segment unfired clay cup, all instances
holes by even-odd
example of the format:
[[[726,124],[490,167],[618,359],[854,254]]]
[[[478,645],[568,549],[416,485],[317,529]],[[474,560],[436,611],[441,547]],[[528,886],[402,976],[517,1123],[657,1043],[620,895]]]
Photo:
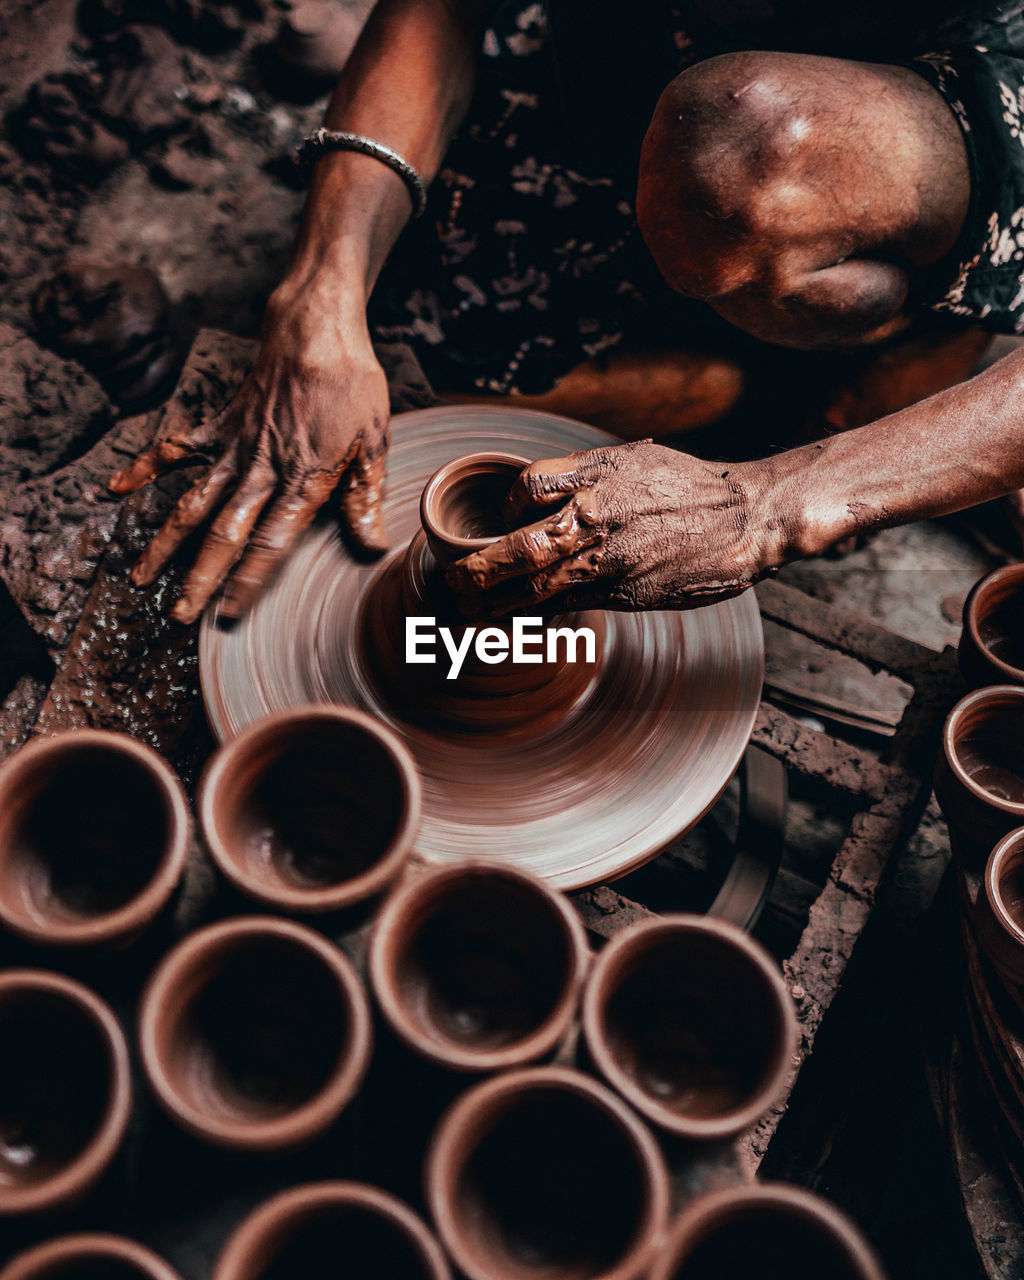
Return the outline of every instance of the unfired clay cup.
[[[952,850],[968,864],[981,868],[996,843],[1010,831],[1024,824],[1024,687],[1001,685],[979,689],[963,697],[951,711],[943,727],[941,749],[936,763],[934,785],[936,798],[947,820]]]
[[[197,806],[205,842],[222,873],[242,892],[264,905],[295,913],[324,913],[349,907],[384,890],[403,868],[419,829],[422,789],[416,765],[402,741],[382,724],[358,710],[328,706],[311,706],[262,719],[220,748],[211,760],[200,784]]]
[[[438,469],[428,482],[421,497],[420,516],[430,550],[440,565],[446,566],[495,542],[508,531],[503,515],[504,502],[515,480],[529,464],[528,460],[512,454],[495,452],[479,452],[455,459]]]
[[[981,579],[968,595],[963,612],[963,628],[958,649],[959,665],[967,683],[974,688],[995,684],[1024,684],[1024,563],[1002,566]]]
[[[450,1280],[451,1270],[437,1241],[424,1222],[400,1199],[375,1187],[355,1182],[322,1182],[302,1186],[280,1193],[256,1209],[238,1228],[223,1249],[212,1280],[322,1280],[343,1275],[349,1280]]]
[[[692,1201],[675,1224],[667,1247],[662,1250],[649,1280],[727,1280],[754,1275],[760,1280],[885,1280],[884,1273],[873,1252],[854,1225],[834,1206],[811,1193],[781,1184],[760,1184],[726,1189]]]
[[[190,936],[169,953],[151,979],[142,999],[139,1033],[144,1067],[156,1095],[171,1117],[197,1137],[223,1147],[252,1151],[270,1151],[303,1143],[322,1133],[337,1117],[360,1086],[370,1059],[372,1034],[367,999],[350,963],[322,935],[294,922],[266,917],[242,917],[209,926]]]
[[[428,1199],[442,1242],[469,1280],[547,1280],[555,1276],[584,1280],[632,1280],[646,1274],[665,1231],[669,1204],[669,1183],[662,1155],[649,1130],[623,1102],[598,1082],[565,1067],[538,1067],[501,1074],[465,1092],[442,1118],[429,1149],[426,1170]]]
[[[65,977],[41,970],[11,969],[0,973],[0,1216],[63,1208],[83,1196],[108,1168],[120,1145],[133,1107],[127,1044],[116,1018],[107,1005],[88,988]]]
[[[989,857],[976,906],[976,924],[979,942],[991,961],[1004,979],[1017,987],[1024,987],[1024,826],[1005,836],[995,847]]]
[[[643,922],[620,931],[600,953],[586,986],[583,1002],[583,1029],[589,1054],[602,1075],[633,1105],[658,1126],[689,1140],[722,1140],[755,1123],[781,1095],[792,1067],[797,1041],[797,1027],[792,1000],[773,957],[735,926],[709,917],[680,914]]]
[[[485,1072],[526,1064],[553,1051],[571,1025],[589,955],[581,920],[566,899],[531,874],[483,863],[434,869],[398,888],[386,903],[375,926],[368,960],[373,991],[391,1028],[409,1046],[438,1065],[458,1070]]]
[[[29,1249],[15,1257],[0,1273],[0,1280],[180,1280],[176,1272],[163,1260],[144,1246],[124,1237],[105,1234],[82,1233],[58,1238]]]
[[[165,760],[148,747],[122,734],[80,729],[33,741],[0,766],[0,923],[34,943],[59,946],[117,945],[132,941],[156,918],[183,876],[189,850],[190,822],[188,805],[179,780]]]

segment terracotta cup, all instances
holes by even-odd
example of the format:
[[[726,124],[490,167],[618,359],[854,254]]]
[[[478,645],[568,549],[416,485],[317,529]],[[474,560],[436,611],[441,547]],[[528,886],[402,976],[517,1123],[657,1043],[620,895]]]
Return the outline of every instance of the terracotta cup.
[[[392,731],[359,710],[328,706],[311,706],[262,719],[220,748],[212,758],[200,783],[197,806],[204,838],[217,866],[236,887],[262,904],[297,913],[322,913],[349,907],[383,890],[403,868],[419,829],[422,790],[417,768],[407,748]]]
[[[171,1117],[197,1137],[221,1146],[242,1150],[271,1151],[305,1142],[328,1128],[359,1088],[369,1062],[372,1036],[367,1000],[351,964],[321,935],[297,923],[264,917],[243,917],[212,925],[191,935],[168,954],[151,979],[142,999],[139,1032],[144,1067],[158,1098]]]
[[[124,735],[96,730],[72,730],[53,737],[36,739],[0,766],[0,923],[37,944],[65,946],[110,945],[128,943],[151,923],[168,901],[183,874],[189,851],[190,819],[186,798],[175,772],[154,750]]]
[[[532,875],[504,867],[481,863],[435,869],[397,889],[386,903],[375,926],[368,958],[373,991],[390,1026],[409,1046],[437,1064],[458,1070],[486,1072],[525,1064],[553,1051],[572,1023],[589,954],[580,918],[566,899]]]
[[[256,1209],[231,1236],[219,1259],[212,1280],[331,1280],[343,1274],[349,1280],[450,1280],[451,1272],[437,1240],[419,1216],[397,1197],[366,1184],[338,1181],[305,1185],[280,1193]]]
[[[180,1280],[177,1274],[165,1261],[137,1242],[115,1235],[84,1233],[61,1237],[29,1249],[17,1256],[0,1271],[0,1280]]]
[[[132,1101],[128,1050],[121,1028],[108,1006],[88,988],[63,976],[41,970],[11,969],[0,973],[0,1216],[61,1208],[85,1194],[106,1170],[120,1146],[131,1113]]]
[[[774,958],[734,925],[704,916],[675,914],[622,929],[600,953],[586,985],[583,1003],[583,1028],[588,1052],[600,1072],[621,1094],[659,1127],[691,1140],[720,1140],[734,1135],[757,1121],[780,1096],[790,1072],[798,1036],[792,1001]]]
[[[441,467],[429,480],[421,496],[420,517],[430,550],[440,565],[446,566],[496,541],[508,531],[503,512],[505,500],[515,480],[529,463],[527,459],[512,454],[495,452],[479,452],[455,459]]]
[[[705,1196],[691,1203],[675,1224],[667,1247],[661,1250],[649,1280],[723,1280],[756,1275],[759,1280],[885,1280],[884,1273],[873,1252],[852,1223],[831,1204],[808,1192],[780,1184],[762,1184],[731,1188]]]
[[[982,886],[977,899],[975,919],[979,942],[991,961],[1004,979],[1015,986],[1024,986],[1024,826],[1007,835],[995,846],[987,862]]]
[[[1008,685],[981,688],[959,700],[945,722],[934,778],[935,795],[948,824],[952,849],[967,863],[981,868],[995,844],[1008,832],[1024,824],[1024,688]]]
[[[458,1098],[439,1123],[426,1160],[427,1194],[439,1235],[460,1269],[472,1280],[543,1280],[556,1276],[585,1280],[628,1280],[645,1275],[666,1227],[670,1189],[663,1158],[650,1132],[622,1101],[598,1082],[567,1068],[542,1067],[504,1073],[473,1087]]]
[[[1002,567],[985,576],[974,586],[964,605],[962,634],[958,648],[959,665],[967,683],[975,688],[993,684],[1024,684],[1024,564],[1018,563]]]

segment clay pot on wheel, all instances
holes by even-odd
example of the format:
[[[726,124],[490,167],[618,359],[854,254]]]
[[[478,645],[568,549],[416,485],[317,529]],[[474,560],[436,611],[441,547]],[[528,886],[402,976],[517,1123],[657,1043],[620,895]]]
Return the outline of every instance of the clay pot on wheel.
[[[29,1249],[15,1257],[0,1273],[0,1280],[180,1280],[176,1272],[158,1256],[137,1242],[115,1235],[84,1233],[59,1238]]]
[[[1012,564],[1000,568],[982,578],[974,587],[967,598],[963,612],[963,629],[958,649],[959,666],[966,680],[974,689],[993,684],[1024,684],[1024,564]]]
[[[67,1207],[91,1189],[110,1164],[123,1140],[132,1105],[128,1050],[121,1028],[108,1006],[86,987],[65,977],[39,970],[9,969],[0,976],[0,1216]]]
[[[797,1026],[791,998],[773,957],[735,926],[707,917],[679,914],[637,924],[620,931],[600,953],[584,991],[583,1028],[588,1052],[605,1079],[650,1120],[672,1133],[691,1140],[721,1140],[732,1136],[756,1122],[781,1095],[790,1072],[797,1042]]]
[[[668,1246],[661,1251],[649,1280],[729,1280],[755,1274],[759,1280],[886,1280],[882,1268],[855,1226],[831,1204],[808,1192],[780,1184],[763,1184],[726,1189],[700,1198],[689,1205],[675,1225]]]
[[[189,848],[190,818],[184,791],[172,768],[152,749],[124,735],[94,730],[73,730],[53,737],[35,740],[0,766],[0,922],[22,937],[40,944],[71,947],[124,944],[138,936],[164,909],[184,873]]]
[[[1024,826],[1010,833],[995,846],[987,861],[983,882],[976,903],[976,924],[979,942],[989,958],[1004,979],[1016,987],[1024,987]]]
[[[934,785],[936,798],[948,823],[952,850],[968,864],[981,868],[995,844],[1008,832],[1024,824],[1024,688],[1002,684],[980,689],[960,699],[949,715],[943,728],[941,750],[936,763]]]
[[[645,1275],[666,1225],[669,1202],[668,1180],[663,1158],[652,1136],[635,1114],[606,1088],[576,1071],[544,1066],[499,1075],[465,1092],[443,1117],[430,1146],[426,1169],[428,1198],[441,1238],[461,1270],[472,1280],[544,1280],[557,1275],[582,1280],[630,1280]]]
[[[258,722],[218,750],[201,780],[197,804],[203,835],[216,864],[233,885],[265,906],[311,915],[351,907],[385,889],[401,871],[411,851],[419,825],[422,799],[418,770],[408,750],[397,736],[362,711],[328,706],[315,706],[279,714]]]
[[[424,488],[420,503],[420,519],[430,551],[440,566],[445,567],[474,552],[482,550],[508,532],[504,511],[505,501],[516,479],[529,464],[528,459],[513,454],[480,452],[457,458],[438,469]]]
[[[246,916],[206,927],[181,942],[161,963],[143,995],[139,1031],[143,1065],[159,1100],[172,1118],[197,1137],[223,1147],[252,1151],[272,1151],[309,1141],[331,1125],[361,1085],[371,1053],[371,1027],[367,1001],[355,972],[339,951],[318,933],[290,921]]]
[[[380,695],[403,720],[449,723],[460,728],[488,732],[523,724],[557,723],[591,686],[600,662],[606,630],[600,613],[572,614],[545,620],[540,606],[522,614],[542,621],[530,624],[529,660],[511,661],[515,623],[509,619],[488,622],[466,652],[457,678],[448,679],[448,661],[443,652],[437,664],[408,663],[404,641],[407,618],[432,618],[451,629],[458,645],[464,641],[466,622],[457,611],[443,571],[452,563],[495,542],[508,531],[503,504],[514,481],[529,462],[513,454],[481,452],[456,458],[437,470],[424,488],[420,504],[421,530],[414,535],[405,551],[394,555],[381,569],[376,584],[363,601],[359,630],[366,668]],[[583,624],[594,633],[592,648],[565,635]],[[485,632],[494,649],[483,657],[476,644]]]
[[[490,864],[473,864],[431,871],[396,890],[385,905],[375,927],[368,961],[374,993],[390,1026],[410,1047],[439,1065],[458,1070],[484,1072],[522,1065],[552,1052],[570,1028],[589,954],[579,917],[567,900],[534,876]]]
[[[403,1201],[377,1188],[356,1182],[322,1182],[294,1188],[275,1196],[255,1210],[232,1235],[218,1260],[213,1280],[328,1280],[343,1274],[350,1280],[450,1280],[451,1272],[439,1244],[423,1221]]]

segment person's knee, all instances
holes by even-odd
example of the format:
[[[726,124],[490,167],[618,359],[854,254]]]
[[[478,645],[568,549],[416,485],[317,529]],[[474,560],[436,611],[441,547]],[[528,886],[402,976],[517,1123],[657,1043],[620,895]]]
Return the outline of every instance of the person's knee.
[[[641,233],[663,276],[674,289],[709,300],[756,282],[770,289],[770,261],[785,239],[786,212],[791,164],[809,124],[777,55],[741,52],[711,59],[685,71],[664,89],[643,145],[636,210]]]

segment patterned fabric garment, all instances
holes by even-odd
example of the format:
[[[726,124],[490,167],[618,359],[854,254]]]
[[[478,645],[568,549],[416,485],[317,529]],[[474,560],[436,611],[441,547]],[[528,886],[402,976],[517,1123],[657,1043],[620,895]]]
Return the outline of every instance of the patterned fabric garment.
[[[551,0],[551,13],[540,3],[507,0],[497,5],[483,41],[475,102],[431,190],[428,213],[404,233],[375,291],[369,314],[375,338],[412,344],[434,385],[451,390],[538,394],[583,360],[618,346],[710,346],[725,327],[711,309],[674,294],[660,278],[636,228],[633,209],[637,159],[644,129],[662,87],[684,68],[715,54],[757,47],[902,62],[927,78],[949,104],[964,131],[972,173],[972,204],[957,246],[947,260],[916,277],[913,303],[1003,332],[1024,332],[1024,3],[951,7],[934,0],[919,15],[910,4],[866,2],[854,7],[763,0],[631,1],[626,19],[618,0]]]

